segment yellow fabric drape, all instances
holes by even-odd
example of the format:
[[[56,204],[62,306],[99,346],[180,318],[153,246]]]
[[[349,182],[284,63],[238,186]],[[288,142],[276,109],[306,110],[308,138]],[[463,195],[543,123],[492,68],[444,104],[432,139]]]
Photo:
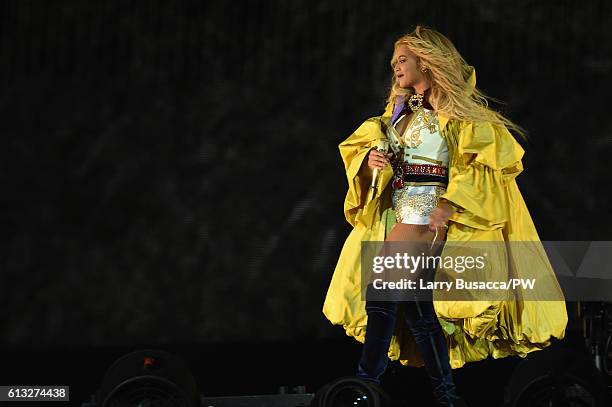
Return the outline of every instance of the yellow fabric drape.
[[[505,246],[489,258],[496,265],[493,274],[520,278],[532,275],[532,270],[538,270],[538,275],[548,277],[553,284],[545,288],[548,299],[552,291],[561,300],[563,296],[515,179],[524,170],[521,161],[524,151],[506,128],[486,123],[457,122],[438,114],[441,133],[446,140],[451,158],[448,187],[444,197],[462,208],[450,218],[446,242],[460,245],[478,241],[497,242],[521,242]],[[348,335],[363,343],[367,321],[365,302],[361,297],[361,241],[383,241],[395,222],[395,216],[391,203],[391,186],[392,170],[389,165],[381,173],[381,182],[377,196],[367,202],[367,194],[372,174],[364,161],[367,154],[385,136],[384,127],[389,124],[393,105],[388,105],[383,115],[366,119],[339,147],[349,186],[344,205],[345,218],[353,227],[342,248],[323,306],[323,313],[332,323],[342,325]],[[564,301],[526,301],[516,299],[493,301],[441,301],[434,295],[434,307],[446,337],[452,368],[459,368],[467,362],[482,360],[490,355],[495,358],[516,355],[524,357],[530,352],[550,346],[551,337],[563,339],[568,319]],[[423,366],[413,337],[399,316],[389,351],[389,358],[411,366]],[[446,244],[441,254],[445,256]]]

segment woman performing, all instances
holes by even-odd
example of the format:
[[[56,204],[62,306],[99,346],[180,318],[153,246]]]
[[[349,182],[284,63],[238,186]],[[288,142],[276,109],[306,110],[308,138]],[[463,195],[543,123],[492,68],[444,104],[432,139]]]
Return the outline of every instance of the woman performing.
[[[521,161],[524,151],[509,130],[524,135],[520,127],[488,106],[487,98],[475,87],[475,69],[467,64],[448,38],[434,30],[417,25],[415,30],[395,41],[392,59],[392,83],[384,115],[368,119],[339,146],[349,184],[344,206],[345,217],[353,228],[343,247],[326,296],[323,312],[332,323],[343,325],[346,333],[364,344],[357,368],[357,377],[378,384],[389,360],[399,360],[403,365],[424,366],[431,381],[435,398],[440,406],[466,406],[455,390],[451,369],[492,356],[498,358],[514,355],[525,357],[529,352],[549,347],[552,337],[563,339],[567,322],[567,313],[563,296],[515,180],[523,168]],[[489,257],[494,274],[507,278],[524,276],[537,269],[537,276],[546,277],[545,300],[523,300],[527,293],[518,286],[508,298],[488,298],[476,301],[444,301],[435,299],[414,301],[374,300],[369,295],[373,290],[372,280],[363,278],[361,263],[362,241],[421,243],[443,242],[445,252],[451,243],[502,242],[501,249]],[[379,151],[385,144],[391,148],[387,153]],[[373,177],[378,188],[370,189]],[[440,254],[435,248],[428,254]],[[442,273],[434,267],[430,272]]]

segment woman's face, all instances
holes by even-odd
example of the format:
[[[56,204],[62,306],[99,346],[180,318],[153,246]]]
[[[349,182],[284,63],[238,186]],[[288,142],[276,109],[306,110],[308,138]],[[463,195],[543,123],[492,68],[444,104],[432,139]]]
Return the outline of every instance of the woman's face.
[[[395,56],[396,54],[394,72],[395,78],[399,86],[403,88],[407,88],[411,87],[423,80],[424,76],[417,64],[417,58],[415,54],[410,51],[407,45],[403,44],[396,48]]]

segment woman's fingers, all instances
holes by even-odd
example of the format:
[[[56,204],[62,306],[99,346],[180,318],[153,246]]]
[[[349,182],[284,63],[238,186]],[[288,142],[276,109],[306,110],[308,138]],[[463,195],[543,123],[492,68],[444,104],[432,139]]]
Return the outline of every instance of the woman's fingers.
[[[429,225],[429,230],[433,232],[435,232],[438,227],[439,229],[441,223],[439,219],[433,216],[430,218]]]
[[[380,153],[379,152],[375,152],[377,153],[372,155],[372,159],[378,162],[383,162],[388,161],[386,157]]]
[[[370,155],[368,159],[368,163],[371,168],[382,169],[387,165],[389,164],[389,161],[387,157],[380,152],[376,150],[371,150]]]
[[[431,214],[428,226],[430,231],[435,232],[437,227],[438,228],[443,228],[447,221],[447,218],[443,215],[442,210],[443,209],[437,208],[431,213]]]
[[[378,159],[373,158],[369,160],[369,165],[372,167],[379,168],[379,169],[383,167],[384,164],[382,160],[378,160]]]
[[[388,162],[390,157],[392,154],[393,153],[384,154],[380,152],[377,150],[371,150],[371,156]]]

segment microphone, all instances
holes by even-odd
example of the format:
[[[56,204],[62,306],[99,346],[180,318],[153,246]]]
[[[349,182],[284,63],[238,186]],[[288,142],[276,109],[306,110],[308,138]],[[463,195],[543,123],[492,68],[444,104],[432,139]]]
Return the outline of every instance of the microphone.
[[[369,191],[369,196],[368,201],[372,200],[376,197],[379,186],[379,169],[376,167],[373,171],[372,178]],[[387,139],[379,139],[377,144],[376,150],[386,155],[388,152],[389,144]]]

